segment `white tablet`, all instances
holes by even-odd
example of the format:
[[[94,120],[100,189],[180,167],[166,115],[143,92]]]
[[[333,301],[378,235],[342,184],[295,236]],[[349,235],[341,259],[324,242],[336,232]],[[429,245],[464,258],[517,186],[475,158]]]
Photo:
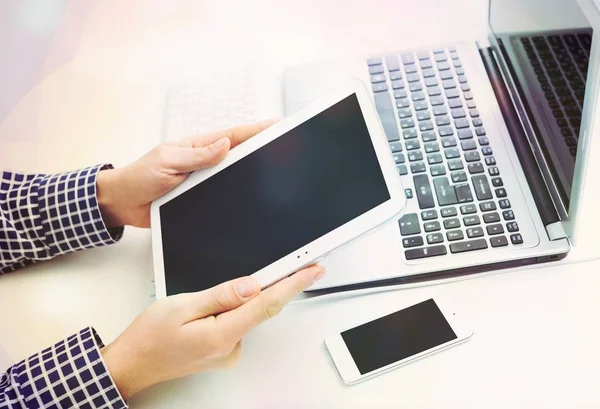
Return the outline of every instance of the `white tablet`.
[[[398,216],[407,201],[383,130],[365,87],[360,81],[351,81],[329,97],[319,101],[284,119],[233,149],[221,163],[214,167],[193,173],[179,186],[152,204],[151,215],[156,294],[157,298],[184,292],[199,291],[238,277],[254,275],[264,288],[302,268],[316,262],[335,249]]]

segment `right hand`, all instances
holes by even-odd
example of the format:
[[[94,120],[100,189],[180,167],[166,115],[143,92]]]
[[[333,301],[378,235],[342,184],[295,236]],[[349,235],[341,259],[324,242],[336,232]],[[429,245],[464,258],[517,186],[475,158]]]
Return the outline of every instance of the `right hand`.
[[[197,372],[233,366],[238,360],[241,352],[241,340],[250,330],[264,321],[277,315],[288,302],[322,276],[325,270],[322,266],[315,265],[293,274],[261,292],[259,285],[253,277],[246,277],[233,280],[201,292],[180,294],[160,300],[150,306],[111,344],[103,348],[101,352],[107,367],[124,399],[127,400],[140,391],[160,382],[178,378]]]

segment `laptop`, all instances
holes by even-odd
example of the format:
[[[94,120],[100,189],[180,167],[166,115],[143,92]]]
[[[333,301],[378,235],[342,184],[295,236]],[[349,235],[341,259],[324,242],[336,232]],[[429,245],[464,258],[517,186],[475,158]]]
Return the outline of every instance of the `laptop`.
[[[337,84],[351,78],[357,78],[368,84],[408,199],[406,210],[398,220],[334,254],[323,262],[330,273],[309,290],[317,292],[417,282],[559,260],[566,256],[572,244],[576,225],[593,115],[596,106],[600,68],[595,58],[600,46],[594,36],[594,28],[600,28],[600,12],[592,0],[491,0],[489,8],[489,36],[473,43],[442,44],[430,49],[399,50],[341,61],[328,61],[286,68],[283,77],[282,107],[285,114],[294,112]]]

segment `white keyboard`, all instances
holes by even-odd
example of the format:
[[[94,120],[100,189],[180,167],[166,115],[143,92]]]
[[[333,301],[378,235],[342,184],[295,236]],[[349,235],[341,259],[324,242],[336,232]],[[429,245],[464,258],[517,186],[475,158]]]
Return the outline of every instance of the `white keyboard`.
[[[283,112],[282,105],[281,78],[271,73],[261,73],[255,67],[244,67],[244,70],[218,72],[203,76],[196,81],[175,85],[169,91],[165,116],[164,141],[170,141],[194,134],[200,134],[275,117],[281,117]]]

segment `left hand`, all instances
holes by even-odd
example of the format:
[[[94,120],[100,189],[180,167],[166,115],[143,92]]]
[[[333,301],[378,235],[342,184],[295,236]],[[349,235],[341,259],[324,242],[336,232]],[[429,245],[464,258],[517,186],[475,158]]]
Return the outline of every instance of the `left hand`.
[[[97,182],[97,195],[102,215],[108,228],[127,225],[146,228],[150,227],[150,209],[152,201],[162,196],[184,181],[191,172],[216,165],[225,158],[228,151],[273,124],[274,119],[263,122],[241,126],[205,135],[190,137],[179,141],[162,144],[155,148],[139,160],[123,168],[106,170],[99,172]]]

